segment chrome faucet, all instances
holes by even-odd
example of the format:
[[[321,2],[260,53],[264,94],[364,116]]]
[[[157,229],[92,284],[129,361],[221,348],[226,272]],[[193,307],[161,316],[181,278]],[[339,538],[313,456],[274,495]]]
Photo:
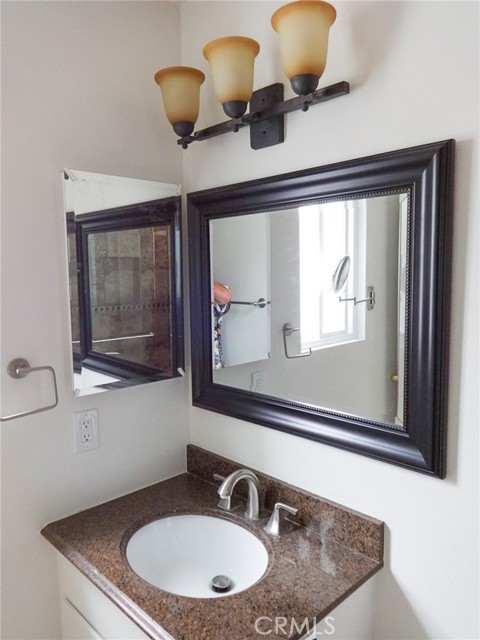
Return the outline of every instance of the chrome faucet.
[[[240,469],[231,473],[222,483],[218,490],[220,498],[218,505],[221,508],[228,511],[231,510],[231,500],[233,491],[235,486],[240,480],[245,479],[248,484],[248,495],[247,506],[245,516],[250,519],[255,520],[259,519],[261,510],[260,505],[260,483],[258,478],[255,473],[248,469]]]

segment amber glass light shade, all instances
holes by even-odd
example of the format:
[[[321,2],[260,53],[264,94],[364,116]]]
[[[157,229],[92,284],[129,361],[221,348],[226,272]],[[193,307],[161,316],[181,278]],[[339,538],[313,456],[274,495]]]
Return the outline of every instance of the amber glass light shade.
[[[203,49],[204,57],[208,60],[212,74],[215,93],[225,112],[230,118],[241,117],[245,112],[253,91],[254,61],[260,50],[260,46],[254,39],[238,36],[220,38],[210,42]]]
[[[155,80],[161,89],[165,111],[168,119],[177,135],[182,136],[190,135],[193,131],[199,112],[200,85],[205,81],[205,75],[195,68],[178,66],[161,69],[155,75]]]
[[[300,95],[305,95],[316,90],[318,82],[324,71],[327,57],[329,30],[336,18],[336,10],[332,5],[322,0],[298,0],[283,6],[274,13],[271,20],[272,26],[279,36],[282,64],[285,73],[290,80],[294,91]]]

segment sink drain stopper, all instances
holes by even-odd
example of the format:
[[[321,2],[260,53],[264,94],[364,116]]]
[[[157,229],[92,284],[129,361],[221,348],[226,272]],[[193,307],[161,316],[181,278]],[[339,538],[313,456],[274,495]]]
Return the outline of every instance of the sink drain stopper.
[[[232,580],[228,576],[222,575],[218,575],[213,577],[210,585],[211,590],[217,593],[226,593],[230,591],[233,587]]]

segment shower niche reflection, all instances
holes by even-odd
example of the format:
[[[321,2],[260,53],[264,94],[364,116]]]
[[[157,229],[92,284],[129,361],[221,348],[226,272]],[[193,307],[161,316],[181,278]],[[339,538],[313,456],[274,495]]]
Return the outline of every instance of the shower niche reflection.
[[[160,183],[92,174],[70,170],[66,173],[67,225],[74,388],[77,394],[90,393],[181,376],[183,364],[182,317],[180,268],[180,200],[177,186]],[[97,208],[118,201],[129,203],[102,209]]]

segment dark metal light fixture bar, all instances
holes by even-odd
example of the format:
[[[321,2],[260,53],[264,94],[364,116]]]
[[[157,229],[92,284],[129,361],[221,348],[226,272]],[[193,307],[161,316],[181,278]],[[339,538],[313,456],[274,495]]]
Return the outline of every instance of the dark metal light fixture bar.
[[[191,135],[180,137],[177,143],[185,149],[193,142],[206,140],[230,132],[235,132],[242,128],[250,126],[251,147],[255,150],[282,143],[284,139],[284,115],[298,110],[307,111],[309,107],[348,94],[350,90],[349,83],[344,80],[306,95],[298,96],[288,100],[283,100],[283,84],[276,83],[254,92],[250,102],[250,112],[244,115],[198,131]]]

